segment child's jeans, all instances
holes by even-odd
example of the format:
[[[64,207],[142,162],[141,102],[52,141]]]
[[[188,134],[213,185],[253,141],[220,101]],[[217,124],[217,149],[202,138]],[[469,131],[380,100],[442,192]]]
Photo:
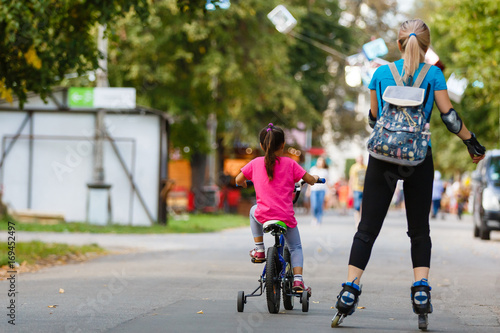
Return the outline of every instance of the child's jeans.
[[[291,261],[292,267],[303,267],[303,255],[301,241],[299,232],[298,227],[291,228],[288,226],[286,235],[284,235],[287,245],[291,255]],[[254,205],[251,209],[249,214],[250,218],[250,224],[253,236],[254,237],[259,237],[263,236],[263,225],[257,221],[254,215],[257,205]]]

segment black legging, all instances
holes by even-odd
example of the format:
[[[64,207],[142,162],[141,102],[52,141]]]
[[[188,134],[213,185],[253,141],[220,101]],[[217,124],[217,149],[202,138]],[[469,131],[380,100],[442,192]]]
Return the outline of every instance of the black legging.
[[[432,190],[434,175],[434,169],[431,149],[429,148],[426,158],[420,165],[413,167],[402,166],[379,160],[370,156],[365,179],[360,223],[357,232],[354,237],[350,255],[349,264],[364,270],[369,260],[374,242],[380,231],[390,205],[398,179],[404,180],[404,194],[408,227],[407,233],[411,240],[411,255],[413,267],[430,267],[431,245],[429,222],[429,216],[432,199]]]

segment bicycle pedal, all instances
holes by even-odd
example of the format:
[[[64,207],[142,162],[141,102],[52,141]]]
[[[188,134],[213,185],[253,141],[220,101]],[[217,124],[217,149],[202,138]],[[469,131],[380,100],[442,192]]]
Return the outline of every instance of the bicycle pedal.
[[[265,259],[261,259],[251,258],[252,263],[263,263],[267,260]]]

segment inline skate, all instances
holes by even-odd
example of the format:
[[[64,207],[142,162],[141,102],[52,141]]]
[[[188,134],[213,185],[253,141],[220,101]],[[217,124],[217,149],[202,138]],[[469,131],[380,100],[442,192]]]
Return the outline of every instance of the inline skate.
[[[340,325],[345,317],[352,314],[355,310],[359,300],[359,296],[361,293],[361,286],[354,283],[356,279],[352,282],[347,282],[342,284],[343,288],[337,297],[337,301],[335,307],[337,311],[336,315],[332,319],[331,328],[335,327]]]
[[[431,301],[431,296],[430,292],[432,288],[429,285],[427,279],[423,279],[412,284],[411,291],[411,297],[413,308],[414,313],[418,315],[418,323],[419,329],[423,330],[427,330],[428,322],[428,314],[433,312]]]

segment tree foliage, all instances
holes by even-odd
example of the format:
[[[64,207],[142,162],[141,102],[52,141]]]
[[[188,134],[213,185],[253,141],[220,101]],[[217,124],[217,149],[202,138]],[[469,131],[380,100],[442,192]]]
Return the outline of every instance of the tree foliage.
[[[360,45],[359,41],[360,29],[355,27],[348,27],[340,24],[341,10],[336,2],[325,0],[321,1],[309,1],[307,6],[304,6],[304,1],[290,1],[298,17],[298,23],[294,31],[305,37],[305,40],[297,40],[290,48],[289,55],[291,63],[291,73],[300,86],[304,95],[314,107],[318,115],[322,114],[328,107],[331,100],[336,100],[336,116],[331,120],[336,132],[341,133],[336,141],[348,140],[358,134],[366,134],[364,119],[356,119],[353,108],[343,106],[351,106],[356,100],[359,90],[350,88],[346,83],[344,76],[345,58],[349,55],[359,52]],[[317,145],[323,129],[319,126],[314,128],[313,143]],[[317,42],[334,50],[334,54],[329,54],[319,47],[313,46],[311,42]]]
[[[0,0],[0,97],[12,102],[14,95],[18,97],[21,108],[26,99],[26,92],[31,91],[38,93],[45,98],[52,87],[61,81],[66,73],[76,72],[81,75],[87,71],[97,69],[99,53],[96,47],[96,36],[92,33],[97,24],[107,24],[124,15],[133,8],[140,18],[145,19],[148,13],[148,0],[112,0],[108,1],[90,0],[22,0],[16,1]]]
[[[461,103],[454,103],[454,107],[460,114],[468,128],[475,133],[479,140],[488,149],[498,148],[500,141],[499,123],[500,111],[500,100],[496,97],[500,86],[500,69],[498,65],[500,58],[500,48],[497,42],[500,37],[499,27],[500,23],[499,2],[495,0],[441,0],[423,4],[420,10],[428,19],[428,23],[431,29],[432,44],[446,68],[444,73],[447,78],[453,73],[460,78],[467,78],[468,84]],[[455,171],[464,171],[474,168],[462,142],[446,130],[436,110],[432,120],[433,146],[435,153],[436,168],[446,172],[450,175]]]
[[[155,3],[152,13],[145,27],[137,25],[136,20],[128,18],[122,22],[110,54],[110,70],[112,82],[117,85],[130,85],[137,88],[140,103],[164,110],[175,117],[175,122],[172,126],[172,141],[177,145],[190,147],[189,153],[208,151],[206,122],[209,114],[213,113],[217,115],[219,135],[231,144],[235,140],[256,143],[257,131],[271,121],[287,128],[294,127],[299,120],[308,123],[315,119],[314,108],[304,96],[299,85],[290,73],[289,45],[296,42],[276,31],[266,16],[276,5],[275,1],[255,0],[232,2],[230,9],[207,12],[204,8],[205,1],[195,1],[164,1]]]

